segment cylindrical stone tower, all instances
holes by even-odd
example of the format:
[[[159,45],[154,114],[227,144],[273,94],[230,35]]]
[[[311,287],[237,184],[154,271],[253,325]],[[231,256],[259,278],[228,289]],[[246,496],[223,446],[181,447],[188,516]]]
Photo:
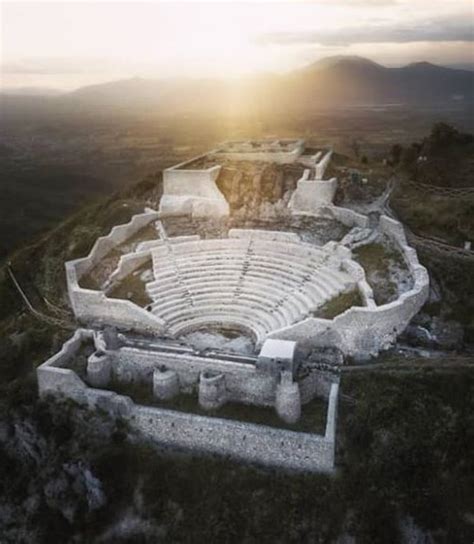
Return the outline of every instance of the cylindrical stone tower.
[[[153,377],[153,394],[156,399],[163,400],[169,400],[176,396],[179,392],[179,381],[177,373],[164,367],[154,368]]]
[[[292,377],[290,372],[283,372],[281,375],[281,382],[277,385],[276,394],[276,410],[281,419],[288,423],[296,423],[299,419],[301,415],[301,398],[298,382],[293,382]]]
[[[214,374],[210,372],[204,372],[200,374],[199,389],[199,404],[203,409],[208,410],[216,409],[225,404],[226,400],[225,374]]]
[[[87,362],[87,379],[91,386],[98,387],[105,387],[110,383],[111,377],[111,364],[109,356],[105,352],[97,351],[90,355]]]

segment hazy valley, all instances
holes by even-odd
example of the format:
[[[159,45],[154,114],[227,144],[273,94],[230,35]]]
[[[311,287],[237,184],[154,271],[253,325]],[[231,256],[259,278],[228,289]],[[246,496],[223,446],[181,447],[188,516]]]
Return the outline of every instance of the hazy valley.
[[[304,137],[313,145],[329,144],[341,151],[351,153],[355,141],[361,153],[377,160],[385,155],[387,147],[396,143],[408,143],[425,135],[434,122],[447,121],[468,132],[474,130],[473,99],[473,72],[437,67],[423,63],[401,69],[388,69],[364,59],[335,58],[283,76],[250,80],[244,83],[193,80],[161,81],[134,79],[93,86],[57,96],[0,95],[0,149],[2,196],[0,200],[0,227],[11,234],[0,243],[0,257],[29,237],[51,227],[82,204],[130,185],[148,175],[210,148],[227,139],[271,136]],[[411,84],[414,95],[402,94]],[[335,87],[340,93],[328,92]]]

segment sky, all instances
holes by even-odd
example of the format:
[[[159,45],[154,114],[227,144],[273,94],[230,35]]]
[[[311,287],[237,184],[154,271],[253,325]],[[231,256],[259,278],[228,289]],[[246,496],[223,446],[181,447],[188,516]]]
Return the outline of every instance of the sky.
[[[260,0],[241,2],[222,0],[218,2],[184,1],[125,2],[108,1],[82,2],[63,0],[59,2],[0,1],[0,84],[2,88],[39,87],[69,90],[85,85],[131,77],[239,77],[258,72],[285,72],[332,55],[360,55],[385,65],[396,66],[423,60],[445,65],[469,65],[474,63],[474,3],[470,0],[302,0],[282,1]]]

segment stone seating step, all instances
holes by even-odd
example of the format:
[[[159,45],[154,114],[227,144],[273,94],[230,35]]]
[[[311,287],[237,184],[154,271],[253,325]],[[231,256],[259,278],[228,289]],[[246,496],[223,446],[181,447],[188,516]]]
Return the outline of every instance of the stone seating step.
[[[354,281],[349,274],[338,270],[330,269],[332,268],[322,267],[318,272],[318,276],[328,284],[336,290],[344,290],[348,284],[354,283]]]
[[[189,301],[183,298],[181,299],[174,299],[170,301],[162,302],[161,299],[151,304],[151,310],[154,315],[160,316],[165,316],[168,310],[172,309],[182,308],[190,306]],[[162,318],[165,319],[165,317]]]
[[[276,271],[271,271],[267,269],[249,269],[246,273],[243,279],[243,283],[248,280],[255,281],[277,283],[282,287],[282,290],[298,290],[312,276],[308,275],[298,277],[292,276],[289,274]]]
[[[177,311],[174,315],[169,315],[166,321],[169,327],[172,327],[179,322],[197,317],[203,317],[207,315],[221,315],[226,316],[229,320],[233,317],[247,318],[249,322],[255,324],[268,333],[273,330],[280,328],[279,322],[275,317],[264,312],[259,309],[250,307],[245,305],[233,305],[228,307],[212,303],[208,305],[200,305],[199,308],[187,308]]]
[[[156,284],[156,282],[152,282],[146,286],[146,290],[150,297],[153,298],[160,297],[166,294],[168,296],[182,296],[186,293],[186,289],[182,286],[176,283],[173,285],[168,285]],[[153,285],[150,284],[153,283]]]
[[[272,306],[263,306],[262,304],[261,309],[266,312],[271,316],[274,316],[279,322],[279,328],[288,326],[302,318],[304,315],[296,315],[287,308],[282,306],[275,308]],[[189,303],[184,300],[177,301],[179,302],[174,301],[163,304],[152,303],[152,313],[167,321],[168,317],[178,310],[184,310],[190,307]],[[223,298],[213,297],[201,297],[203,298],[193,303],[196,308],[200,308],[201,304],[205,305],[213,301],[222,302]],[[252,298],[244,296],[238,301],[253,304],[259,302]]]
[[[271,241],[271,247],[275,250],[282,252],[296,252],[294,251],[305,252],[324,253],[324,250],[313,245],[305,242],[296,242],[273,240],[275,241]],[[252,239],[252,247],[255,251],[259,251],[263,249],[267,249],[269,246],[269,241],[261,239]]]
[[[267,333],[264,329],[260,327],[255,323],[249,323],[249,321],[245,319],[240,319],[236,316],[228,317],[221,314],[210,314],[203,317],[199,317],[187,320],[176,324],[168,329],[168,332],[173,336],[181,335],[192,330],[197,330],[202,327],[206,327],[214,325],[221,326],[223,325],[232,328],[233,326],[237,328],[251,331],[255,338],[255,342],[258,344],[262,343]]]
[[[209,307],[204,313],[189,313],[183,316],[181,316],[174,322],[168,322],[168,330],[170,331],[181,328],[183,324],[199,317],[202,323],[214,321],[224,323],[234,322],[239,323],[244,323],[250,330],[258,330],[260,335],[266,335],[273,330],[279,330],[275,323],[270,323],[268,321],[263,321],[253,314],[249,312],[242,310],[239,312],[227,312],[215,307],[213,308]]]
[[[261,260],[250,261],[247,270],[264,270],[271,271],[275,273],[287,274],[296,279],[302,278],[313,273],[318,268],[314,267],[300,267],[287,261],[283,261],[275,259],[270,260],[270,259],[265,260],[259,259]]]
[[[308,277],[309,273],[301,274],[297,274],[290,268],[285,268],[273,265],[265,266],[256,266],[253,264],[246,267],[224,263],[220,263],[209,267],[192,266],[180,269],[180,275],[183,279],[191,276],[200,275],[209,277],[213,271],[226,272],[230,271],[241,272],[244,277],[250,274],[256,273],[265,274],[270,278],[278,274],[280,280],[286,280],[294,285],[303,279]],[[156,279],[164,279],[176,277],[176,273],[173,268],[169,267],[155,272]]]
[[[211,269],[218,266],[232,266],[241,270],[245,263],[242,258],[236,259],[228,258],[223,259],[203,260],[198,259],[194,259],[180,260],[176,261],[180,271],[185,271],[191,269]]]
[[[187,290],[193,298],[200,293],[215,292],[225,295],[229,295],[241,293],[256,294],[262,298],[270,299],[272,304],[287,299],[292,312],[296,314],[306,313],[312,306],[315,299],[318,303],[320,298],[327,298],[321,290],[313,286],[312,293],[301,293],[295,289],[283,289],[277,278],[273,277],[271,282],[265,278],[248,276],[240,285],[237,277],[227,276],[216,281],[208,278],[186,281],[186,289],[176,284],[168,284],[156,281],[148,284],[147,290],[152,298],[159,298],[162,303],[172,302],[182,296]]]
[[[207,251],[182,253],[178,254],[174,254],[176,260],[180,261],[185,260],[207,260],[211,261],[217,259],[236,259],[245,257],[247,254],[247,252],[243,250],[221,250],[217,251]]]
[[[310,306],[307,302],[291,296],[286,299],[286,296],[276,289],[270,293],[268,289],[264,291],[258,288],[258,286],[247,286],[244,288],[239,290],[235,295],[235,300],[242,298],[257,298],[268,300],[268,307],[274,309],[283,307],[284,311],[291,315],[291,319],[296,320],[302,315],[304,315],[309,311]]]
[[[308,297],[303,295],[296,290],[283,290],[277,281],[270,284],[264,280],[248,277],[244,283],[243,281],[241,288],[242,292],[252,292],[271,293],[277,302],[284,300],[289,300],[289,305],[293,306],[295,313],[299,314],[308,312]]]
[[[280,259],[292,262],[300,262],[301,264],[305,264],[311,261],[318,263],[323,261],[327,258],[327,253],[304,250],[298,247],[291,250],[280,251],[272,245],[270,246],[263,246],[260,248],[254,250],[255,254],[263,258],[275,256],[280,258]]]
[[[211,240],[185,241],[181,243],[154,248],[152,252],[155,280],[146,284],[146,290],[153,301],[150,310],[168,323],[170,331],[179,331],[202,324],[210,324],[213,319],[218,323],[236,324],[252,329],[255,335],[263,338],[270,332],[290,325],[306,317],[310,312],[349,288],[355,281],[349,274],[328,264],[328,251],[303,243],[298,243],[242,239],[219,239]]]
[[[190,273],[195,270],[200,270],[204,271],[208,268],[213,268],[222,267],[222,269],[235,267],[247,272],[255,269],[273,271],[283,274],[288,278],[296,277],[303,278],[307,275],[313,273],[315,269],[307,264],[303,267],[287,261],[273,257],[264,259],[252,259],[244,263],[242,260],[229,260],[229,261],[217,259],[214,261],[195,262],[191,260],[185,265],[179,262],[177,263],[179,274],[185,274]],[[177,275],[175,266],[171,263],[166,265],[162,265],[155,267],[154,271],[156,278]]]
[[[244,278],[251,276],[266,278],[269,280],[277,278],[283,283],[285,282],[291,288],[295,288],[305,276],[301,274],[295,274],[292,270],[287,268],[285,269],[272,266],[256,266],[252,265],[245,271]]]
[[[236,276],[240,277],[242,273],[242,268],[240,267],[216,266],[216,267],[200,269],[187,269],[181,274],[184,280],[187,281],[200,278],[209,278],[210,275],[214,276]]]
[[[298,253],[292,254],[275,252],[270,247],[269,249],[263,250],[255,254],[255,257],[262,261],[267,260],[276,260],[284,263],[288,263],[297,266],[304,267],[302,268],[309,267],[320,266],[328,259],[326,254],[315,256],[310,254]]]
[[[322,269],[313,275],[309,281],[301,282],[285,283],[278,277],[273,274],[270,275],[260,271],[249,271],[242,279],[241,284],[252,283],[261,283],[263,289],[270,288],[275,282],[281,292],[294,289],[319,293],[322,297],[326,294],[333,295],[347,288],[347,286],[354,282],[351,277],[347,274],[334,271],[325,271]],[[147,284],[147,291],[151,294],[155,294],[159,291],[180,288],[179,283],[175,275],[168,275],[168,277],[162,276]],[[214,277],[204,271],[181,278],[188,288],[198,284],[206,284],[215,282]],[[219,281],[227,281],[236,280],[239,276],[239,272],[232,270],[219,270]]]
[[[173,250],[176,256],[185,254],[188,255],[196,253],[207,253],[223,251],[247,251],[249,244],[249,240],[241,240],[229,239],[224,239],[202,240],[194,242],[184,242],[173,247]]]
[[[204,245],[204,241],[189,243],[183,243],[173,246],[172,251],[174,257],[178,260],[182,258],[195,259],[201,258],[205,259],[235,257],[242,255],[274,256],[278,256],[283,260],[295,262],[299,262],[304,265],[310,260],[317,262],[324,260],[327,254],[325,251],[299,244],[281,244],[271,243],[270,247],[266,244],[260,244],[250,251],[246,251],[247,246],[237,247],[228,247],[224,243],[217,247],[212,245],[207,247]],[[226,242],[226,240],[220,240],[220,242]],[[161,255],[167,255],[164,251]]]
[[[186,288],[191,294],[207,288],[233,291],[238,285],[239,275],[231,276],[227,276],[221,275],[218,279],[206,278],[192,278],[188,281],[186,281]],[[174,294],[178,292],[177,288],[170,282],[163,282],[148,289],[149,294],[152,296],[166,296],[170,294]]]
[[[276,310],[254,305],[253,301],[241,301],[238,305],[232,304],[232,311],[229,311],[230,314],[248,315],[251,313],[252,319],[256,319],[266,328],[267,332],[287,326],[295,322],[291,319],[289,319],[285,311]],[[169,324],[185,319],[190,315],[201,315],[201,313],[206,313],[211,309],[222,306],[225,302],[217,298],[209,298],[201,300],[198,304],[193,307],[189,306],[181,306],[173,308],[169,308],[163,312],[152,312],[158,316]]]
[[[293,322],[301,313],[291,312],[290,309],[276,307],[275,301],[264,297],[245,293],[235,297],[230,294],[224,294],[216,291],[197,295],[193,295],[193,302],[195,307],[199,308],[203,305],[219,303],[226,305],[244,305],[260,309],[270,315],[274,314],[282,317],[282,325]],[[170,303],[165,306],[155,307],[154,310],[164,319],[178,307],[186,306],[185,301],[174,305]]]
[[[305,276],[300,276],[292,275],[291,273],[272,269],[241,268],[237,269],[233,266],[229,267],[225,265],[221,265],[208,269],[204,269],[192,268],[188,269],[181,274],[182,278],[187,281],[191,279],[202,277],[207,278],[215,276],[215,274],[221,275],[229,275],[236,274],[241,276],[243,282],[249,276],[261,277],[266,278],[266,281],[273,282],[278,278],[279,283],[285,286],[285,288],[292,289],[296,287],[302,280]],[[158,276],[158,278],[170,278],[173,276],[169,275],[167,276]]]

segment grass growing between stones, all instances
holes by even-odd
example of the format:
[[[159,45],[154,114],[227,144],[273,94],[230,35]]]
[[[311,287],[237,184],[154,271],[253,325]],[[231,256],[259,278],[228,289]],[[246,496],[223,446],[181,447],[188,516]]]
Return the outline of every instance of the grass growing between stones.
[[[118,246],[114,248],[95,266],[88,272],[82,276],[79,282],[80,286],[87,289],[100,290],[102,286],[110,276],[116,268],[122,255],[132,252],[140,242],[157,239],[157,233],[154,224],[148,224]],[[127,298],[125,297],[114,297],[117,298]]]
[[[141,278],[142,274],[148,272],[152,272],[152,265],[151,260],[139,267],[134,271],[118,282],[111,290],[106,293],[108,297],[113,298],[129,300],[141,307],[145,307],[152,302],[151,298],[149,297],[145,287],[145,283]]]
[[[101,290],[102,286],[116,268],[123,253],[114,248],[95,266],[79,279],[79,284],[81,288],[96,290]]]
[[[375,302],[379,305],[385,304],[394,300],[398,297],[398,285],[392,274],[392,267],[408,272],[399,252],[381,243],[371,243],[360,247],[354,250],[355,261],[359,262],[366,272],[366,277],[368,284],[373,288]]]
[[[354,306],[362,306],[364,305],[359,292],[358,289],[354,289],[348,292],[343,293],[333,298],[316,310],[313,314],[314,317],[327,319],[331,319],[344,312]]]
[[[137,245],[142,242],[146,241],[157,240],[159,239],[157,231],[155,227],[154,221],[152,221],[139,230],[134,234],[127,239],[121,244],[117,248],[123,253],[127,253],[134,250]]]

